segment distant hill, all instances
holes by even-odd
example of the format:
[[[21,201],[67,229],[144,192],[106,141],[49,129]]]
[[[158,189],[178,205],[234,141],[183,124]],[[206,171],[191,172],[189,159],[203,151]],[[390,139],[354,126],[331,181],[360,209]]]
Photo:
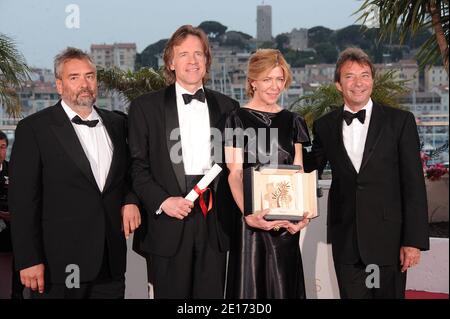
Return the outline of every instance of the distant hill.
[[[289,33],[283,33],[276,36],[271,42],[257,43],[253,37],[240,31],[227,31],[227,27],[216,21],[204,21],[199,26],[208,36],[211,42],[215,42],[222,46],[244,51],[252,51],[257,47],[271,47],[279,49],[284,55],[289,64],[293,67],[301,67],[307,64],[329,63],[334,64],[340,51],[350,46],[360,47],[368,53],[375,63],[381,63],[386,61],[395,62],[405,57],[409,57],[431,36],[431,32],[427,30],[422,31],[413,38],[408,37],[403,45],[399,46],[398,35],[394,35],[391,39],[379,42],[378,37],[379,28],[369,28],[359,25],[351,25],[341,29],[333,30],[322,26],[318,26],[308,29],[308,51],[297,51],[289,48]],[[162,39],[146,47],[136,58],[136,69],[143,67],[150,67],[157,68],[157,55],[162,53],[168,39]]]

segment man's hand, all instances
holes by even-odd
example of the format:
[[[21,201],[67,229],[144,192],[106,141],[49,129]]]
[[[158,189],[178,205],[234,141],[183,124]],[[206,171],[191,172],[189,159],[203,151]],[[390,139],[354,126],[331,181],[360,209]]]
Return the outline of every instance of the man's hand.
[[[122,225],[123,229],[126,239],[128,239],[130,234],[132,233],[140,226],[141,222],[141,217],[139,209],[137,205],[131,204],[127,204],[122,207],[121,211],[122,217]]]
[[[22,284],[26,287],[29,288],[34,291],[38,290],[40,294],[44,292],[44,268],[45,270],[44,264],[39,264],[37,265],[31,266],[31,267],[20,270],[20,276]]]
[[[268,221],[264,219],[264,216],[268,214],[270,209],[266,209],[261,211],[245,216],[245,221],[250,227],[257,228],[268,231],[273,229],[277,231],[278,230],[282,227],[287,227],[288,221],[284,220]]]
[[[400,249],[400,265],[402,266],[401,271],[401,272],[405,272],[407,269],[416,265],[420,262],[420,256],[421,254],[420,249],[414,247],[402,246]]]
[[[194,206],[193,202],[185,199],[186,198],[180,197],[169,197],[162,203],[161,208],[168,216],[176,218],[181,220],[185,218],[191,211],[191,210]]]

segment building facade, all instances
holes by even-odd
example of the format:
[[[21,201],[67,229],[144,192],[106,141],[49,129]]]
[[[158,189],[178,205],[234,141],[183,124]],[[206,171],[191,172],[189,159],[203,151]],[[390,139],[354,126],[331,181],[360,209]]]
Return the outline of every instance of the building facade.
[[[257,8],[257,40],[263,42],[272,40],[272,9],[270,5],[258,5]]]
[[[294,28],[289,34],[289,47],[294,50],[301,51],[305,51],[308,47],[308,29],[302,28],[298,29]]]
[[[134,67],[136,58],[136,43],[115,43],[113,44],[92,44],[90,48],[90,53],[91,57],[96,65],[100,66],[105,68],[116,67],[124,71],[134,71]]]
[[[113,44],[92,44],[90,48],[90,54],[93,61],[98,67],[106,68],[106,69],[115,67],[123,71],[134,71],[135,67],[136,54],[137,52],[135,43],[115,43]],[[106,92],[100,85],[97,103],[97,107],[126,112],[128,107],[128,104],[124,98],[116,92]]]

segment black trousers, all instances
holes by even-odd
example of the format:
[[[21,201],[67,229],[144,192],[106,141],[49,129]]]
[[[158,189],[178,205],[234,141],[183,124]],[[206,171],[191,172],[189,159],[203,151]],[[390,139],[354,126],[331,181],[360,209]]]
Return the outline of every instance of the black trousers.
[[[176,254],[171,257],[164,257],[156,255],[151,255],[149,268],[150,272],[149,277],[152,281],[154,290],[154,295],[155,299],[166,298],[174,299],[209,298],[220,299],[224,297],[225,270],[226,257],[226,253],[220,252],[211,247],[208,240],[208,232],[206,220],[202,213],[197,200],[194,208],[191,212],[184,220],[184,228],[182,238]],[[190,190],[200,177],[188,176],[186,178],[187,189]]]
[[[12,260],[12,280],[11,295],[11,299],[22,299],[24,298],[23,294],[25,287],[21,282],[20,275],[20,271],[15,270],[15,268],[14,257]]]
[[[335,264],[335,268],[339,287],[340,295],[342,299],[404,299],[406,286],[406,272],[402,273],[400,270],[400,265],[379,266],[379,279],[377,273],[371,268],[359,261],[358,263],[349,265],[345,264]],[[374,287],[374,283],[379,283],[378,287]]]
[[[30,295],[31,299],[124,299],[125,289],[125,277],[121,276],[116,278],[111,276],[108,257],[107,248],[105,244],[103,260],[99,273],[94,281],[91,282],[81,283],[79,288],[67,288],[65,284],[45,283],[44,293],[41,294],[36,291],[31,291]]]

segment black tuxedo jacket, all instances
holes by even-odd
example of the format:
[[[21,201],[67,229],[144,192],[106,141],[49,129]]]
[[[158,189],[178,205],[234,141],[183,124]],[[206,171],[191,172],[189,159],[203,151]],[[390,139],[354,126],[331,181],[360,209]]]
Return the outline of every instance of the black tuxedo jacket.
[[[332,171],[332,181],[328,201],[328,234],[331,240],[334,260],[338,263],[349,264],[356,263],[360,257],[365,264],[390,265],[398,264],[400,246],[412,246],[426,251],[429,247],[427,212],[427,203],[424,179],[419,153],[420,145],[415,120],[412,113],[384,106],[374,103],[359,174],[355,170],[344,146],[342,129],[343,121],[343,108],[331,112],[316,121],[313,127],[314,140],[313,149],[316,167],[323,168],[328,161]],[[306,159],[306,170],[311,170],[310,164]]]
[[[175,85],[171,85],[164,89],[144,95],[134,100],[130,105],[129,118],[129,143],[132,160],[132,177],[133,187],[147,213],[140,228],[135,235],[134,249],[141,253],[149,253],[167,257],[175,254],[183,232],[184,221],[170,217],[163,212],[159,215],[154,214],[166,198],[173,196],[185,196],[190,190],[186,189],[185,175],[183,162],[177,163],[172,162],[170,156],[171,149],[176,143],[180,143],[180,135],[176,140],[171,140],[170,135],[173,129],[179,128],[178,114],[177,110]],[[208,239],[213,247],[221,251],[228,250],[228,241],[219,222],[221,205],[220,185],[225,185],[227,181],[220,175],[214,182],[214,209],[207,214],[208,232]],[[220,93],[205,89],[205,93],[208,105],[210,125],[220,130],[224,129],[225,116],[228,112],[240,106],[236,101]],[[222,140],[215,139],[217,149],[222,149]]]
[[[86,156],[70,120],[59,102],[57,104],[34,114],[20,121],[17,126],[10,164],[10,180],[9,205],[12,217],[12,237],[16,268],[20,270],[43,262],[46,267],[46,282],[64,283],[67,275],[66,266],[70,264],[78,265],[80,272],[81,282],[91,281],[96,278],[102,262],[106,241],[108,250],[110,268],[113,276],[123,276],[126,266],[126,243],[121,227],[121,206],[126,203],[138,203],[136,196],[129,192],[131,186],[128,181],[129,155],[126,141],[127,127],[126,119],[110,111],[96,109],[103,121],[114,148],[111,165],[103,192],[98,187]]]
[[[4,160],[2,164],[2,169],[0,172],[0,210],[2,211],[9,212],[8,205],[8,188],[7,179],[9,178],[8,169],[9,166],[8,161]],[[10,225],[9,221],[4,220],[5,225],[6,223],[6,228],[0,231],[0,252],[11,252],[12,250],[11,238]]]

